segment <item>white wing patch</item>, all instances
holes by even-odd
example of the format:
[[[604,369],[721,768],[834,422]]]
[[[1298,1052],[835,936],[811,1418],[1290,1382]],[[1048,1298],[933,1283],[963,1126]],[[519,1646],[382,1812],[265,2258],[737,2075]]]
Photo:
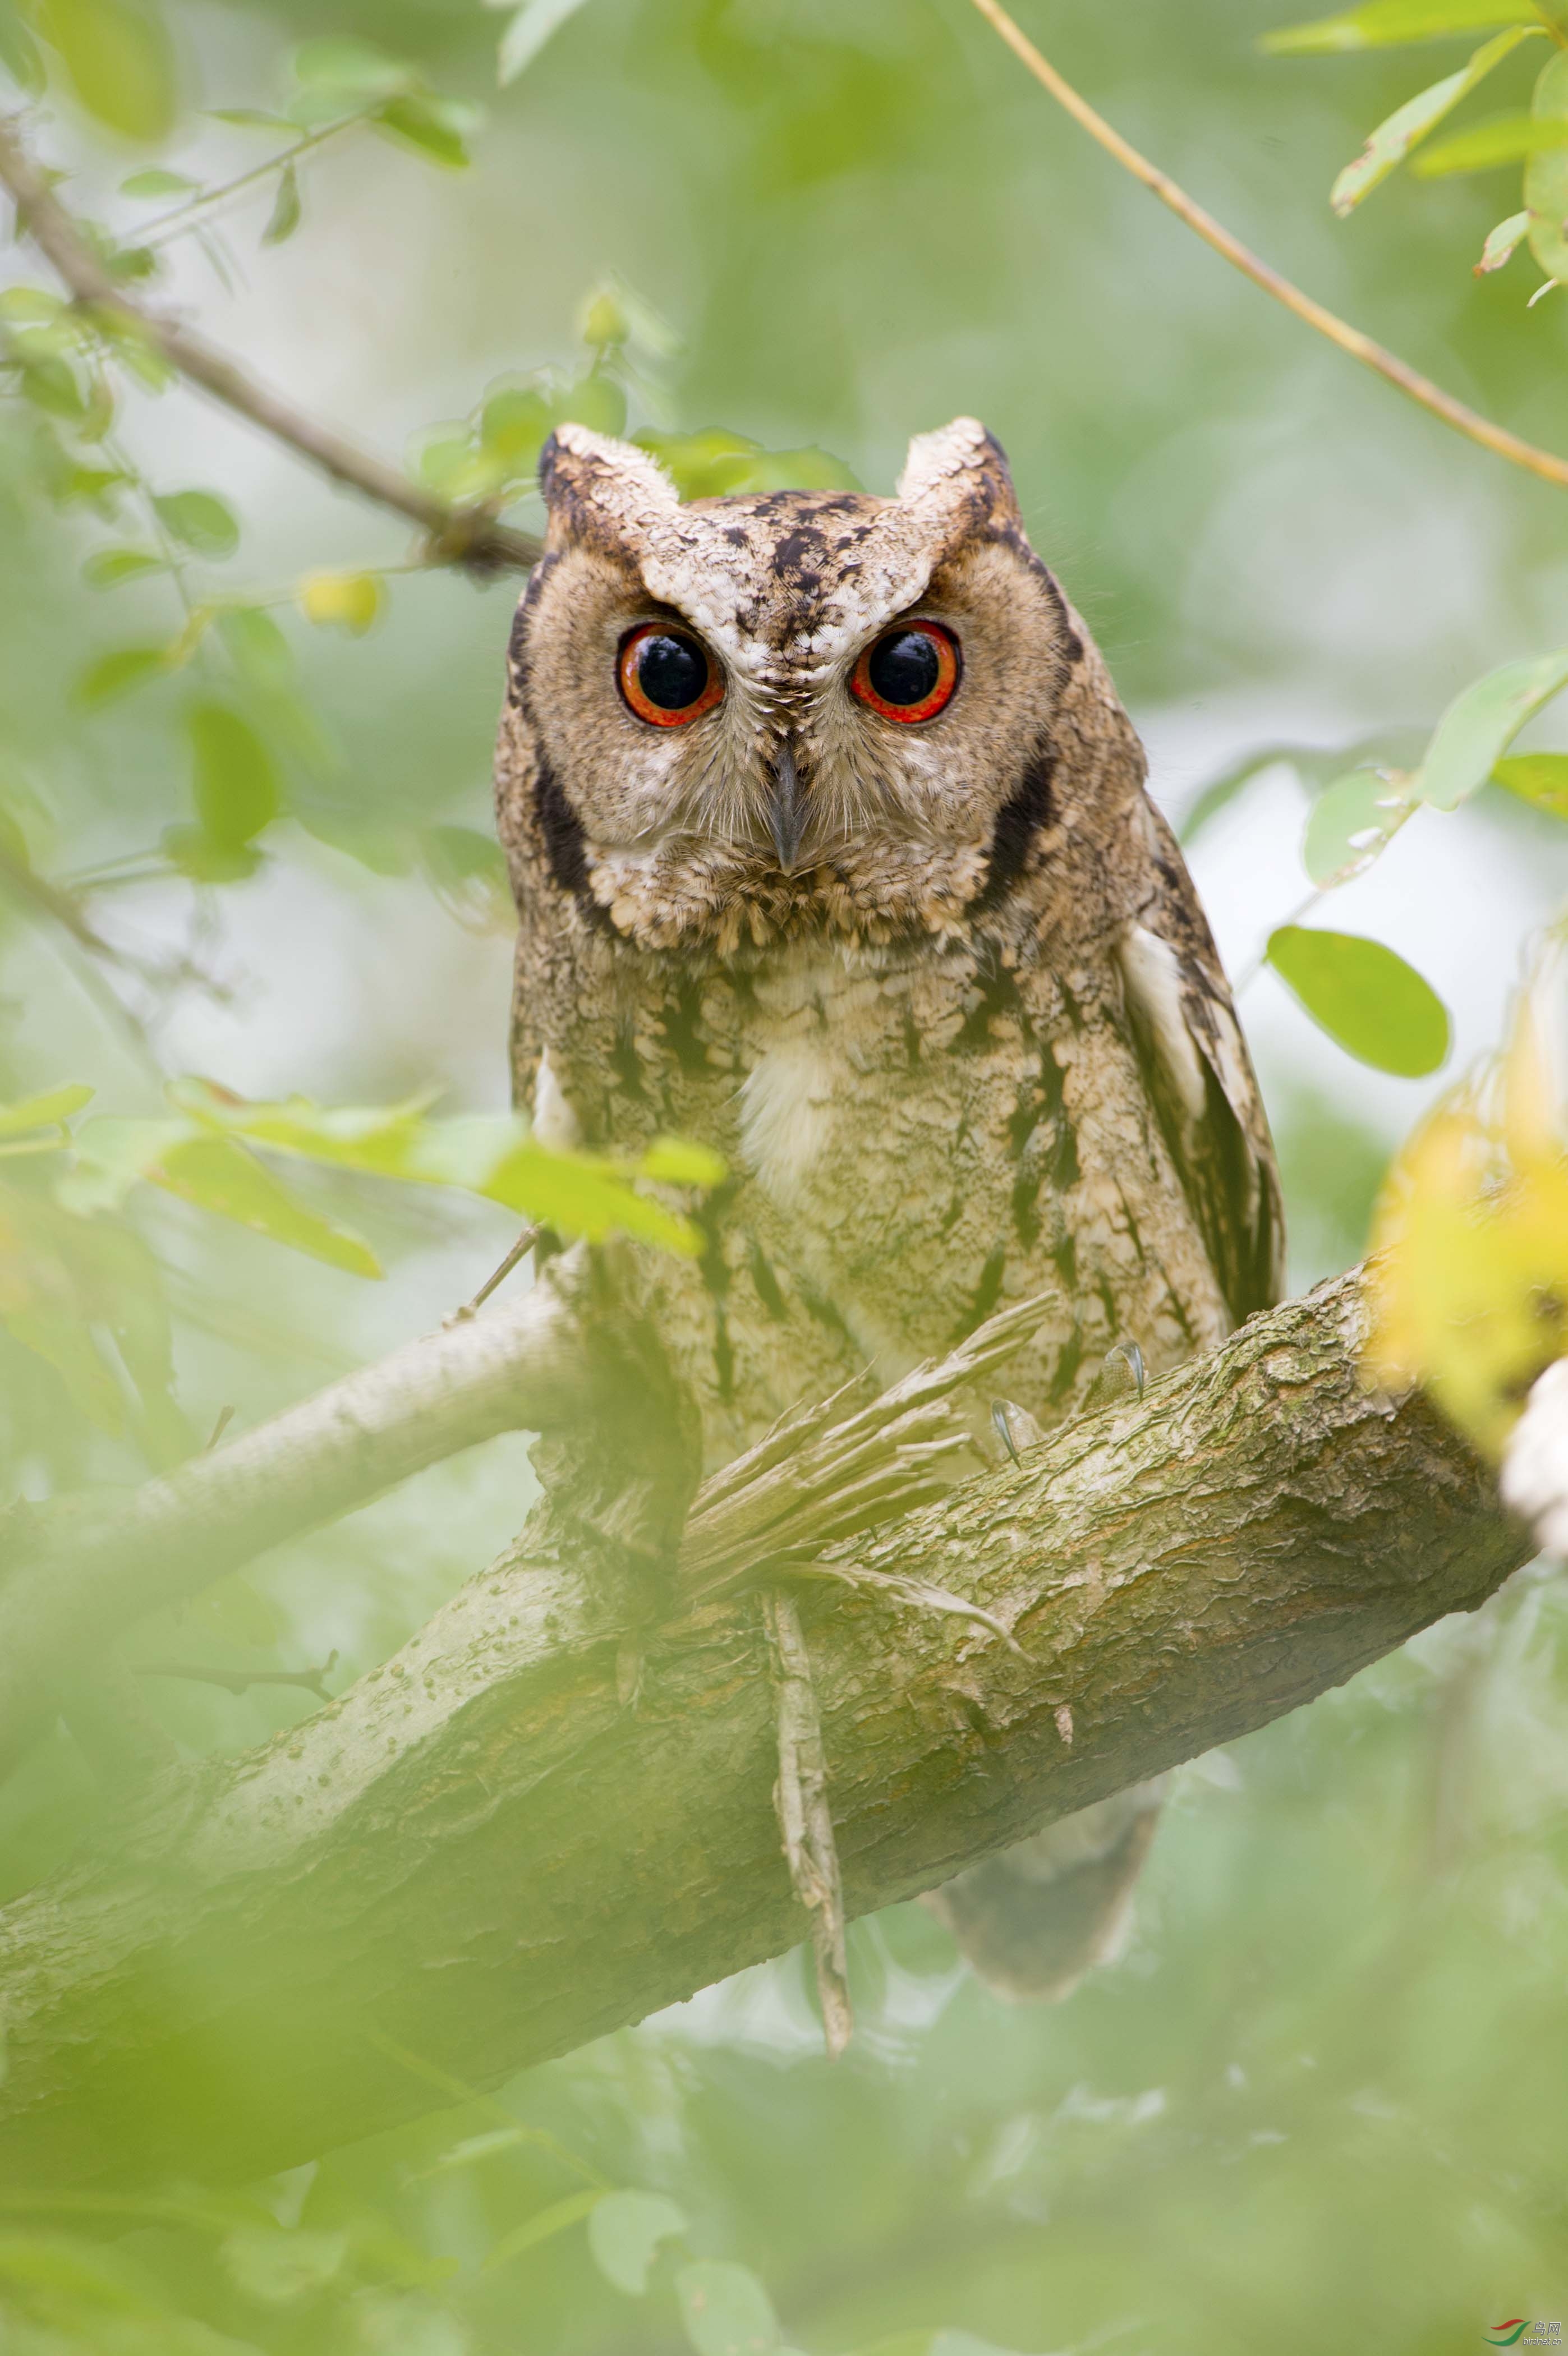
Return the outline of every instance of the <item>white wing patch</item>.
[[[1146,1025],[1185,1110],[1196,1123],[1205,1119],[1208,1098],[1204,1063],[1187,1019],[1180,961],[1171,945],[1136,922],[1126,927],[1120,941],[1120,959],[1126,991]]]

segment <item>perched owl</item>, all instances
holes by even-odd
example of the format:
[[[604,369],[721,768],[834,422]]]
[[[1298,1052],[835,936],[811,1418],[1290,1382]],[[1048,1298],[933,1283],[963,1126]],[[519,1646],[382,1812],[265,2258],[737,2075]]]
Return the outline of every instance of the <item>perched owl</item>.
[[[660,1258],[648,1278],[661,1339],[699,1413],[708,1471],[753,1444],[783,1409],[866,1373],[890,1383],[1014,1299],[1049,1295],[1048,1314],[1005,1378],[1017,1401],[1047,1425],[1079,1410],[1109,1349],[1133,1341],[1156,1376],[1276,1299],[1283,1239],[1277,1179],[1266,1123],[1220,965],[1173,836],[1144,794],[1143,752],[1086,628],[1026,539],[1003,452],[975,421],[915,438],[895,498],[809,490],[681,502],[651,456],[573,424],[558,429],[541,462],[550,534],[517,612],[498,761],[498,818],[521,916],[512,1036],[516,1088],[545,1142],[628,1152],[667,1132],[715,1147],[731,1174],[707,1203],[702,1260]],[[1060,1995],[1108,1946],[1154,1825],[1144,1788],[1073,1817],[950,1882],[935,1901],[980,1970],[1014,1995]]]

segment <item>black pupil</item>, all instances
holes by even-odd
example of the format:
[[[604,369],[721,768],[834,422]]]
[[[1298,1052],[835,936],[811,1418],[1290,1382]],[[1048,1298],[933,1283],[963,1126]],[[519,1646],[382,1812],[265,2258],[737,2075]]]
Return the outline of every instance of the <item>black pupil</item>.
[[[900,707],[916,705],[929,697],[938,686],[940,668],[938,648],[931,637],[924,632],[910,630],[889,633],[873,649],[868,661],[868,680],[876,695],[888,704]]]
[[[702,649],[688,638],[659,632],[642,641],[638,652],[638,680],[648,701],[661,710],[675,712],[684,710],[700,698],[708,683],[708,661]]]

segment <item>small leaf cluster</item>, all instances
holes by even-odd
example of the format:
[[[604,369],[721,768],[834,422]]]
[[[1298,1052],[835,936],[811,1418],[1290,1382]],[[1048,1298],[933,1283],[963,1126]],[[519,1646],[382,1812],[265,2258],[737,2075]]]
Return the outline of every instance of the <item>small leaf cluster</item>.
[[[1547,815],[1568,819],[1568,754],[1507,755],[1517,734],[1568,687],[1568,648],[1502,665],[1457,694],[1444,714],[1415,766],[1405,769],[1374,758],[1340,775],[1332,757],[1294,746],[1264,746],[1214,782],[1195,806],[1187,829],[1188,841],[1262,771],[1284,759],[1307,775],[1329,776],[1308,814],[1303,847],[1303,862],[1314,891],[1308,908],[1366,873],[1418,810],[1457,811],[1490,781]],[[1450,1050],[1450,1024],[1446,1011],[1428,982],[1391,948],[1364,937],[1289,922],[1270,934],[1263,958],[1322,1029],[1358,1060],[1394,1076],[1419,1078],[1440,1069]]]
[[[1334,211],[1346,217],[1409,158],[1415,176],[1430,179],[1523,166],[1522,207],[1508,215],[1488,233],[1474,272],[1484,276],[1502,268],[1525,241],[1545,274],[1539,294],[1568,280],[1568,10],[1557,0],[1365,0],[1365,5],[1328,17],[1278,30],[1264,37],[1263,48],[1279,54],[1307,55],[1412,45],[1501,27],[1476,49],[1465,65],[1416,92],[1370,132],[1362,153],[1339,173],[1329,194]],[[1557,45],[1536,75],[1528,107],[1497,112],[1429,145],[1431,135],[1523,44],[1540,39]]]

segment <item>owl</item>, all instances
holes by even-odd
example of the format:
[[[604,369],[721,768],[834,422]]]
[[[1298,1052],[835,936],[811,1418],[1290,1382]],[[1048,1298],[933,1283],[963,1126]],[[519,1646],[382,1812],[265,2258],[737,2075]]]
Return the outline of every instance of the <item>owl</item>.
[[[1088,630],[1026,537],[1003,450],[977,422],[963,418],[912,441],[895,498],[801,489],[682,502],[652,456],[574,424],[557,429],[540,464],[549,536],[515,616],[497,765],[498,819],[520,914],[512,1032],[515,1087],[542,1142],[630,1155],[667,1133],[715,1148],[729,1173],[702,1210],[702,1258],[649,1268],[649,1298],[668,1359],[693,1407],[709,1472],[756,1442],[783,1410],[858,1378],[889,1384],[1013,1301],[1043,1296],[1046,1312],[1006,1386],[1043,1427],[1079,1413],[1110,1351],[1133,1342],[1156,1376],[1277,1298],[1283,1232],[1276,1168],[1259,1094],[1214,946],[1171,831],[1144,793],[1145,758]],[[950,1881],[933,1901],[980,1971],[1013,1996],[1058,1996],[1112,1944],[1153,1827],[1155,1795],[1143,1786],[1051,1827]]]

